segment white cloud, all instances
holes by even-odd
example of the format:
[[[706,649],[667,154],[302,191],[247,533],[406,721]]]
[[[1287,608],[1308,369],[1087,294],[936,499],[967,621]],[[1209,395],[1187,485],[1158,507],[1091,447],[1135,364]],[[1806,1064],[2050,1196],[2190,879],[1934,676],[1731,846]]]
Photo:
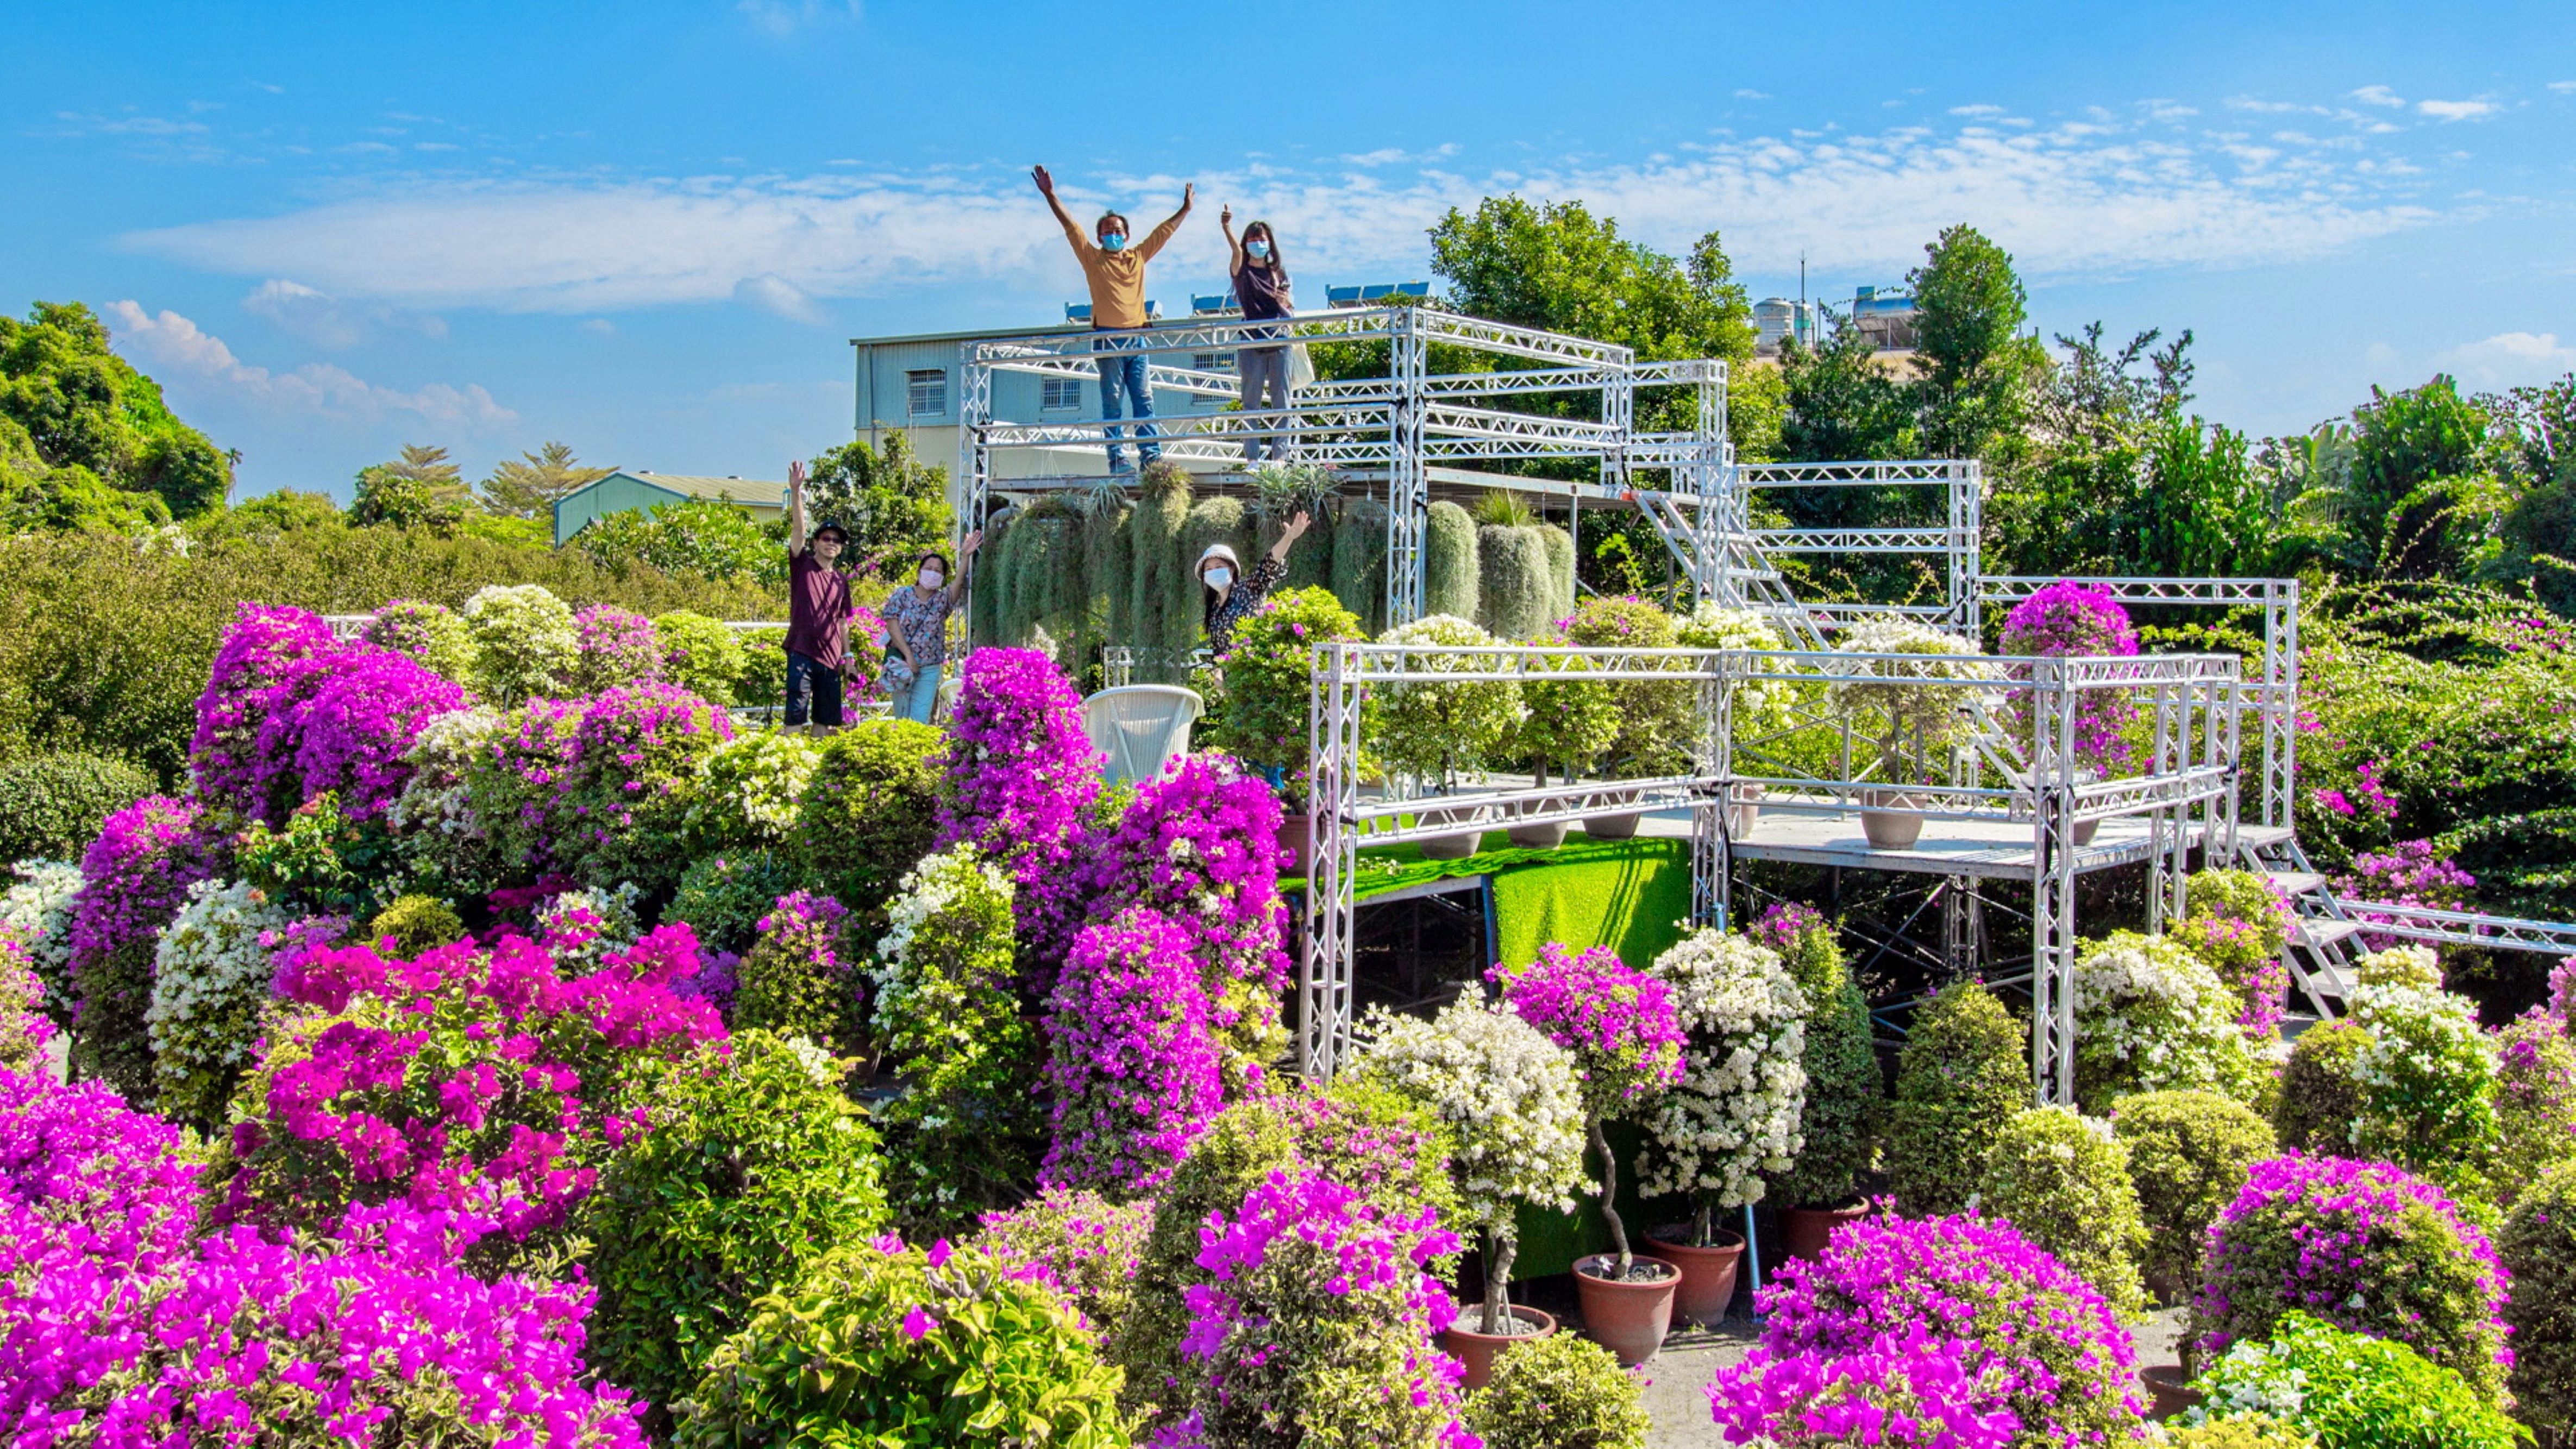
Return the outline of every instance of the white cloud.
[[[734,289],[734,298],[741,303],[789,320],[809,324],[819,324],[824,318],[812,297],[792,283],[774,273],[741,279]]]
[[[773,36],[786,37],[811,24],[835,18],[858,19],[862,12],[861,0],[842,0],[838,3],[829,3],[825,0],[737,0],[734,9],[749,19],[756,27]]]
[[[2576,93],[2576,80],[2549,82],[2547,88],[2553,92],[2562,93]]]
[[[227,391],[247,401],[282,412],[314,413],[366,422],[402,412],[430,421],[472,428],[492,428],[517,422],[519,415],[496,402],[480,384],[459,388],[436,382],[409,393],[369,383],[331,364],[306,364],[284,374],[241,362],[220,339],[200,329],[191,319],[166,309],[153,315],[131,300],[120,300],[106,307],[121,348],[157,367]]]
[[[288,279],[270,277],[242,299],[242,308],[311,343],[335,350],[354,346],[375,329],[386,327],[419,333],[433,339],[445,338],[447,327],[439,317],[405,312],[379,305],[348,305],[323,292]]]
[[[1676,157],[1626,162],[1538,162],[1470,175],[1433,164],[1302,170],[1255,160],[1197,175],[1201,197],[1273,219],[1308,278],[1426,274],[1424,231],[1447,210],[1502,191],[1584,202],[1655,245],[1676,250],[1715,226],[1745,270],[1794,269],[1803,250],[1814,265],[1876,271],[1913,261],[1940,227],[1969,220],[1997,238],[2033,276],[2105,275],[2154,268],[2252,265],[2307,258],[2435,219],[2397,180],[2337,151],[2279,149],[2170,128],[2139,112],[2014,132],[1898,126],[1878,133],[1715,139]],[[738,301],[792,314],[818,300],[969,280],[1078,292],[1078,274],[1023,176],[997,167],[987,171],[656,180],[426,184],[267,218],[209,221],[130,235],[126,245],[217,273],[296,279],[334,295],[415,308],[477,307],[590,314],[643,306]],[[1080,216],[1112,203],[1148,222],[1177,202],[1185,176],[1065,178],[1066,203]],[[1193,218],[1159,265],[1168,277],[1214,276],[1223,246],[1208,219]]]
[[[1978,103],[1948,108],[1950,115],[1971,118],[1984,118],[2004,115],[2004,107],[1989,103]]]
[[[1380,148],[1363,153],[1345,154],[1335,158],[1346,164],[1367,168],[1374,168],[1403,164],[1425,164],[1455,156],[1461,147],[1453,142],[1423,151],[1409,151],[1395,147]]]
[[[2448,122],[2482,118],[2494,113],[2499,108],[2493,103],[2485,100],[2469,99],[2456,101],[2426,100],[2419,102],[2416,108],[2420,113]]]
[[[2475,387],[2494,388],[2542,382],[2576,369],[2576,345],[2561,345],[2557,334],[2517,331],[2499,334],[2449,350],[2438,357],[2439,363]]]
[[[2385,85],[2371,85],[2349,92],[2350,96],[2367,104],[2385,107],[2402,108],[2407,104],[2404,99],[2396,95]]]
[[[579,330],[594,335],[605,337],[617,335],[617,330],[614,323],[604,318],[589,318],[578,324]]]
[[[1769,94],[1748,88],[1740,88],[1733,92],[1734,98],[1742,100],[1767,100],[1772,98]]]

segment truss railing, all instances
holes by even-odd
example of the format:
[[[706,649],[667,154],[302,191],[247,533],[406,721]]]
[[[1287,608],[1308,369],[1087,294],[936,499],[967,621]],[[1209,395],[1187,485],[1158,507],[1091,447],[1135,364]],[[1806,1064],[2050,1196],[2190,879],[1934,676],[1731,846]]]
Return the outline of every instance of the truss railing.
[[[2363,936],[2384,936],[2419,942],[2555,954],[2576,954],[2576,925],[2488,915],[2479,913],[2337,897],[2336,902],[2344,917],[2363,927]]]

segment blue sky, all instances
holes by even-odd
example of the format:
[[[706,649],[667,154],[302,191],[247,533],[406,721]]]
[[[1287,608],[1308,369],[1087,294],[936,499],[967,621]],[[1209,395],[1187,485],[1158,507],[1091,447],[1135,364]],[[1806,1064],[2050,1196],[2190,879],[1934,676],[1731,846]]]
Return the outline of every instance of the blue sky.
[[[1428,276],[1423,228],[1449,206],[1506,190],[1586,201],[1668,250],[1715,226],[1755,295],[1794,293],[1802,250],[1816,295],[1898,280],[1939,226],[1968,220],[2016,253],[2040,328],[2194,329],[2202,411],[2258,433],[2292,431],[2445,369],[2482,388],[2542,380],[2576,367],[2576,7],[2553,4],[1551,5],[1045,5],[756,0],[596,5],[33,4],[0,2],[0,185],[15,204],[0,231],[0,306],[86,300],[189,418],[244,454],[242,489],[332,488],[406,441],[448,445],[472,473],[554,437],[595,463],[761,477],[850,435],[849,336],[1047,320],[1080,283],[1025,174],[1045,161],[1073,203],[1159,215],[1194,178],[1206,205],[1158,267],[1158,297],[1215,285],[1222,261],[1214,205],[1272,218],[1304,284]]]

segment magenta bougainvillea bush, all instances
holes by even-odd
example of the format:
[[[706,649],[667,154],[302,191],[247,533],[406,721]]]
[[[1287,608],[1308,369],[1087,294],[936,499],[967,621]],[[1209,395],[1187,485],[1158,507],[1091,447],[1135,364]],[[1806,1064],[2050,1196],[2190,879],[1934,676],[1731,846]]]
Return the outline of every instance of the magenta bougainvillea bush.
[[[2112,597],[2108,587],[2060,580],[2037,591],[2009,611],[1998,641],[2001,654],[2048,657],[2129,657],[2139,653],[2139,638],[2126,611]],[[2131,764],[2132,746],[2122,733],[2138,713],[2135,704],[2120,690],[2085,690],[2078,695],[2075,723],[2077,760],[2106,772],[2117,772]]]
[[[304,799],[333,791],[350,820],[370,820],[389,810],[413,771],[403,758],[431,717],[466,707],[465,689],[390,648],[358,647],[339,652],[301,713],[294,757]]]
[[[2137,1376],[2134,1342],[2109,1305],[2090,1285],[2008,1224],[1966,1215],[1918,1219],[1871,1217],[1840,1228],[1820,1258],[1788,1262],[1760,1297],[1765,1327],[1759,1352],[1729,1380],[1751,1401],[1797,1420],[1861,1392],[1850,1380],[1875,1356],[1904,1373],[1903,1385],[1963,1383],[1967,1391],[1946,1401],[1984,1423],[2003,1415],[2015,1447],[2127,1443],[2139,1436],[2146,1401]],[[1891,1385],[1881,1393],[1911,1404],[1905,1388]]]
[[[244,1443],[291,1420],[353,1445],[443,1442],[536,1443],[642,1449],[637,1407],[616,1389],[593,1384],[581,1357],[590,1289],[507,1276],[485,1282],[453,1266],[458,1248],[492,1225],[467,1215],[393,1208],[353,1211],[338,1227],[336,1243],[295,1244],[241,1226],[196,1238],[199,1168],[183,1156],[177,1130],[92,1085],[63,1086],[0,1070],[0,1325],[0,1417],[21,1445],[86,1444],[134,1449],[177,1443]]]
[[[243,1086],[248,1116],[231,1130],[223,1205],[227,1218],[270,1226],[314,1228],[335,1221],[348,1206],[402,1201],[424,1210],[461,1205],[494,1219],[497,1257],[546,1248],[595,1179],[598,1157],[624,1140],[644,1118],[623,1090],[641,1059],[674,1059],[724,1034],[711,1006],[672,987],[699,969],[697,942],[685,924],[659,928],[594,971],[567,977],[538,945],[512,933],[488,948],[464,941],[401,960],[363,946],[313,951],[279,970],[278,991],[288,1002],[311,1010],[280,1023],[266,1058]]]
[[[966,659],[950,721],[952,739],[939,798],[935,851],[965,842],[1003,866],[1018,887],[1014,903],[1023,962],[1051,962],[1059,957],[1080,912],[1077,858],[1084,817],[1100,791],[1096,754],[1082,728],[1079,693],[1047,655],[1033,650],[986,647]]]
[[[2255,1164],[2244,1187],[2209,1230],[2204,1281],[2194,1310],[2202,1349],[2215,1356],[2237,1341],[2266,1339],[2285,1313],[2300,1309],[2339,1328],[2403,1342],[2436,1363],[2455,1370],[2492,1397],[2501,1394],[2512,1358],[2502,1317],[2508,1279],[2487,1236],[2439,1188],[2388,1164],[2292,1153]]]
[[[1199,966],[1191,955],[1191,934],[1157,911],[1138,907],[1078,930],[1048,1005],[1053,1046],[1046,1077],[1053,1092],[1052,1140],[1041,1168],[1041,1182],[1050,1187],[1089,1187],[1123,1200],[1148,1193],[1165,1181],[1222,1102],[1217,1046]]]
[[[1108,837],[1094,843],[1082,884],[1094,919],[1106,919],[1139,905],[1159,912],[1187,935],[1189,955],[1198,962],[1224,1057],[1228,1091],[1235,1096],[1254,1088],[1287,1043],[1279,1013],[1290,967],[1284,945],[1288,913],[1278,890],[1278,803],[1273,791],[1228,755],[1204,753],[1184,757],[1168,775],[1143,785]]]
[[[663,677],[663,652],[654,624],[642,615],[601,603],[584,609],[575,614],[577,647],[573,681],[580,692],[587,693]]]
[[[205,800],[247,813],[262,806],[266,782],[261,775],[259,740],[264,723],[277,712],[275,694],[309,660],[337,649],[327,623],[308,610],[245,603],[219,646],[206,687],[197,703],[190,765],[198,794]]]
[[[608,689],[583,701],[551,818],[551,856],[557,865],[594,886],[633,881],[647,886],[674,884],[690,859],[684,843],[689,786],[704,775],[710,757],[734,735],[729,714],[677,686],[650,681]]]
[[[148,1100],[153,1088],[152,1062],[144,1016],[151,1000],[153,939],[176,915],[190,886],[218,874],[227,846],[196,802],[149,795],[109,815],[80,862],[84,884],[73,900],[68,933],[75,1016],[81,1064],[136,1100]]]
[[[2380,902],[2405,908],[2465,909],[2478,880],[2427,839],[2397,842],[2383,853],[2361,852],[2354,857],[2351,871],[2335,879],[2334,892],[2344,900]],[[2362,940],[2370,950],[2380,951],[2404,944],[2401,938],[2366,932]],[[2362,921],[2385,921],[2386,914],[2355,910],[2351,918]]]
[[[1848,1349],[1809,1349],[1778,1356],[1766,1345],[1757,1345],[1740,1363],[1721,1369],[1706,1389],[1714,1420],[1729,1444],[1817,1443],[1878,1445],[1890,1449],[2008,1449],[2020,1431],[2019,1419],[2008,1409],[1988,1406],[1972,1366],[1984,1355],[1975,1343],[1942,1338],[1919,1322]]]
[[[1493,967],[1487,976],[1501,988],[1506,1006],[1557,1044],[1573,1052],[1589,1105],[1597,1115],[1610,1116],[1641,1104],[1680,1077],[1684,1040],[1669,987],[1661,979],[1626,965],[1611,947],[1597,946],[1578,952],[1552,941],[1541,946],[1537,958],[1525,967]]]

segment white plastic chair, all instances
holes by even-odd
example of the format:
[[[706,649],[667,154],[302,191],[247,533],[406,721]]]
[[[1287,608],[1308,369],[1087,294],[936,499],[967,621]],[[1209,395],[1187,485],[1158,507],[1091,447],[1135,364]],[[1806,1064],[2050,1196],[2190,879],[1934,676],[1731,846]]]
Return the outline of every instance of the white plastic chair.
[[[1089,740],[1102,756],[1102,774],[1111,784],[1155,779],[1171,761],[1188,751],[1191,729],[1203,712],[1202,698],[1190,688],[1162,685],[1133,685],[1104,689],[1085,698],[1083,709],[1084,726]]]

